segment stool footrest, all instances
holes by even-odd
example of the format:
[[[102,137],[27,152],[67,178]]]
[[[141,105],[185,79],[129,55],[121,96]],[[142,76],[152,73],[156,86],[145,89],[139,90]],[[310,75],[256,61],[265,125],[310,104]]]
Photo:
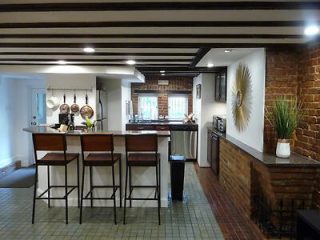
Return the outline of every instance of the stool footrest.
[[[48,189],[55,188],[65,188],[65,186],[61,186],[53,185],[54,186],[50,186],[43,192],[37,197],[35,198],[38,199],[49,199],[49,198],[40,198],[50,190]],[[72,189],[68,191],[67,194],[68,196],[74,189],[78,188],[78,186],[70,185],[68,185],[67,188],[71,188]],[[50,200],[51,199],[54,199],[52,198],[50,196]],[[62,199],[66,198],[64,197],[62,198],[60,199]]]
[[[116,192],[117,192],[118,189],[120,189],[120,186],[116,185],[115,188],[115,190],[113,194],[112,194],[110,198],[92,198],[88,196],[93,192],[94,188],[113,188],[113,186],[105,185],[107,186],[94,186],[93,185],[92,190],[87,193],[85,196],[86,197],[83,197],[84,200],[97,199],[111,199],[115,198],[113,197],[115,193]]]
[[[124,200],[158,200],[158,198],[133,198],[129,197]]]

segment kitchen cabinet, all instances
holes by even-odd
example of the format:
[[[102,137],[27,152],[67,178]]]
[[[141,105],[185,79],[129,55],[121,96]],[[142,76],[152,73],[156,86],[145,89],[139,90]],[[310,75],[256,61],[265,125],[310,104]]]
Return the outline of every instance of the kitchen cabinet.
[[[215,100],[221,102],[226,102],[227,98],[227,75],[226,71],[224,71],[215,74]]]

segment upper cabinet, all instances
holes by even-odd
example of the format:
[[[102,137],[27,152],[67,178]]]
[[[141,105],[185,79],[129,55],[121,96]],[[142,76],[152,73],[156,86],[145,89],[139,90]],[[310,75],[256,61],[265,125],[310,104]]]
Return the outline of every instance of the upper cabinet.
[[[215,100],[221,102],[226,102],[227,98],[227,73],[228,72],[224,71],[215,74]]]

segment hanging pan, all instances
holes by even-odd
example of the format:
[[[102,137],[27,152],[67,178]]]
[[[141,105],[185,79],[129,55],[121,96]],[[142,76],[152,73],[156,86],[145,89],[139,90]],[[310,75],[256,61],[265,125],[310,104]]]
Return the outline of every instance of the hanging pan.
[[[80,107],[79,106],[76,102],[76,95],[74,92],[74,102],[71,106],[70,109],[71,107],[71,113],[76,114],[74,115],[79,115]]]
[[[94,113],[94,112],[91,106],[89,105],[88,104],[88,96],[86,93],[85,101],[86,99],[86,103],[85,105],[81,107],[80,112],[82,118],[85,119],[86,119],[87,116],[90,120],[93,117]]]
[[[60,113],[62,113],[66,114],[70,112],[70,108],[68,104],[66,104],[66,96],[64,93],[63,99],[64,97],[64,102],[61,106],[60,104]]]

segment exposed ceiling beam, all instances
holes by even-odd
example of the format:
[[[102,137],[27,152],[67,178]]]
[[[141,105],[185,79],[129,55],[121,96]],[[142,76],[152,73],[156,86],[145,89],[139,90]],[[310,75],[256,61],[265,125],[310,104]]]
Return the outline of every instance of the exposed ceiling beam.
[[[195,67],[200,60],[210,51],[210,48],[200,48],[198,51],[191,64],[192,67]]]
[[[97,52],[93,53],[75,52],[58,52],[60,51],[54,52],[36,52],[36,48],[34,53],[33,51],[27,52],[16,51],[14,52],[0,51],[0,56],[3,55],[8,55],[6,56],[15,55],[24,55],[28,56],[35,55],[39,56],[40,55],[46,55],[53,56],[58,55],[56,56],[66,55],[87,56],[106,56],[104,57],[113,56],[155,56],[160,57],[164,56],[168,57],[173,56],[171,57],[187,56],[192,57],[196,54],[194,53],[185,53],[179,52],[175,53],[163,52],[156,53],[158,52],[145,53],[139,52],[131,52],[127,53],[119,52]],[[1,48],[1,43],[0,46]]]
[[[88,2],[84,3],[79,2],[77,3],[38,3],[16,4],[0,4],[0,12],[33,12],[56,11],[129,11],[164,10],[268,10],[291,9],[320,9],[320,5],[319,1],[296,1],[298,2],[286,1],[272,2],[268,1],[260,2],[249,1],[213,2],[140,2]]]
[[[295,20],[297,21],[113,21],[95,21],[73,22],[12,22],[0,23],[0,28],[66,28],[87,28],[118,27],[304,27],[306,23],[305,21]],[[315,23],[320,24],[320,21],[315,21],[314,25]]]
[[[254,38],[275,39],[295,39],[304,38],[305,36],[301,34],[241,34],[159,34],[161,33],[153,34],[0,34],[0,39],[8,38],[13,39],[18,38],[16,39],[27,38],[33,39],[40,38],[64,38],[62,39],[69,38],[172,38],[184,38],[199,39],[222,38],[238,38],[245,39],[249,38],[250,39]]]
[[[118,43],[120,42],[102,43],[89,43],[96,48],[166,48],[170,49],[175,48],[177,49],[182,48],[222,48],[226,47],[230,48],[244,48],[267,47],[276,47],[283,46],[281,47],[297,46],[304,45],[297,43],[278,43],[280,44],[274,43],[239,43],[238,44],[236,40],[234,43],[155,43],[145,42],[137,43],[124,42]],[[33,43],[27,42],[25,43],[0,43],[0,48],[82,48],[87,45],[84,43]]]

